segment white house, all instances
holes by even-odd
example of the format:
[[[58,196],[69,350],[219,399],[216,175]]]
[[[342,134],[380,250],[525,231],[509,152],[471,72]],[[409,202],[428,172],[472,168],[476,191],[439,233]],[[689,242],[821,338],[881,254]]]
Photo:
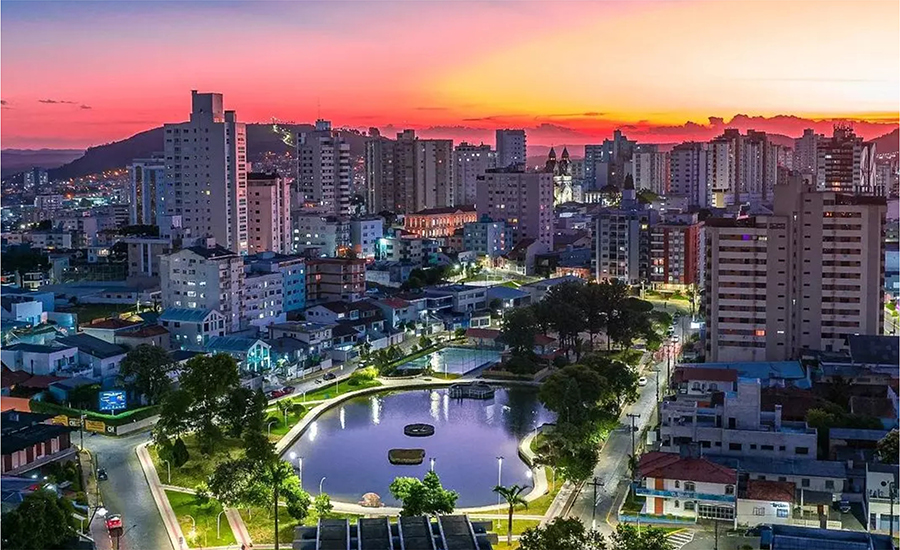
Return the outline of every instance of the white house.
[[[117,377],[121,361],[125,358],[127,350],[120,346],[86,334],[78,334],[57,339],[56,343],[66,346],[76,347],[79,352],[78,359],[79,365],[92,368],[92,373],[89,377],[100,381]]]
[[[224,335],[226,331],[226,318],[215,310],[203,309],[169,308],[162,312],[159,318],[159,324],[168,330],[171,335],[171,345],[173,349],[198,350],[205,350],[206,345],[211,338]]]
[[[893,520],[893,531],[895,535],[900,532],[900,503],[897,486],[900,466],[887,464],[867,463],[866,468],[866,489],[864,505],[870,531],[878,531],[889,532]]]
[[[653,515],[671,515],[692,518],[731,520],[735,518],[737,471],[702,458],[662,452],[652,452],[643,454],[639,463],[641,482],[635,489],[635,495],[646,497],[643,513]]]
[[[79,352],[77,347],[73,346],[68,347],[43,345],[23,343],[19,343],[3,347],[0,351],[3,364],[14,371],[23,371],[33,375],[46,375],[79,376],[87,374],[87,371],[79,366],[78,356]]]

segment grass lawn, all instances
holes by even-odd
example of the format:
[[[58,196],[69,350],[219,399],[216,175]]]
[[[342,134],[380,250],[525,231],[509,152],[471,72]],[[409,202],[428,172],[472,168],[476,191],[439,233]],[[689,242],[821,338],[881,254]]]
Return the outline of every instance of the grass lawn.
[[[220,520],[220,532],[221,538],[216,537],[216,523],[217,515],[222,511],[222,507],[218,501],[211,499],[204,505],[198,505],[194,495],[166,490],[166,495],[178,520],[186,539],[191,546],[226,546],[236,544],[236,540],[226,518],[223,514]],[[193,539],[190,534],[194,525],[190,518],[191,516],[196,523],[196,534]]]
[[[428,380],[432,378],[436,379],[447,380],[454,380],[460,378],[461,376],[460,374],[448,373],[434,373],[425,377],[424,380]]]
[[[635,496],[633,492],[629,490],[628,494],[622,508],[622,512],[636,514],[642,511],[645,501],[645,497]]]
[[[519,544],[518,541],[513,541],[511,546],[507,544],[505,537],[500,537],[501,540],[496,544],[492,545],[493,550],[514,550],[519,548]]]
[[[305,416],[308,410],[304,410],[303,413],[298,414],[290,413],[287,416],[287,422],[285,423],[283,414],[276,408],[271,408],[266,411],[268,415],[267,423],[272,420],[277,420],[277,423],[273,423],[269,431],[269,440],[274,443],[278,441],[295,425]]]
[[[88,323],[96,319],[107,318],[111,316],[117,316],[124,313],[129,313],[135,311],[133,304],[82,304],[66,309],[64,313],[72,313],[77,314],[77,321],[79,324]]]
[[[189,460],[180,468],[171,467],[171,483],[168,483],[167,472],[167,465],[160,460],[155,445],[150,445],[148,449],[160,479],[162,483],[193,489],[202,482],[206,482],[207,478],[214,470],[217,464],[230,458],[236,458],[243,455],[242,445],[239,439],[225,438],[216,454],[209,456],[202,455],[198,449],[195,436],[190,434],[182,437],[189,452]]]
[[[274,515],[270,509],[253,508],[252,515],[245,509],[241,509],[240,514],[246,525],[252,540],[256,544],[274,544]],[[300,524],[288,514],[285,506],[279,506],[279,542],[290,544],[293,540],[294,528]],[[308,516],[303,520],[302,525],[316,525],[319,517],[311,506]],[[349,519],[352,524],[361,516],[352,514],[331,513],[328,517],[334,519]]]
[[[537,520],[517,519],[514,516],[513,523],[513,534],[515,535],[522,534],[526,529],[538,526],[541,522]],[[507,533],[508,523],[508,519],[491,519],[491,530],[498,534],[500,538],[505,540]],[[521,507],[518,511],[521,513],[529,513],[531,510],[522,510]],[[471,521],[486,521],[473,516]]]
[[[377,380],[365,380],[359,381],[354,385],[349,384],[348,380],[343,380],[336,385],[334,382],[323,382],[322,387],[314,391],[307,393],[305,397],[298,397],[294,398],[296,402],[304,403],[311,401],[317,401],[335,397],[348,392],[373,387],[382,386],[381,382]]]

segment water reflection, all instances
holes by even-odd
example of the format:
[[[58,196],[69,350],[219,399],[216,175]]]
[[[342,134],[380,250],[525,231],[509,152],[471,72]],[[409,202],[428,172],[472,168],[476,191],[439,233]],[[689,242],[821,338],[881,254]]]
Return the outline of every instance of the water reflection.
[[[552,415],[541,407],[532,389],[498,390],[494,399],[486,401],[450,399],[446,391],[417,390],[352,399],[320,416],[289,450],[304,458],[304,475],[310,479],[328,477],[328,491],[335,499],[356,503],[365,492],[375,492],[388,504],[395,504],[388,490],[389,483],[397,476],[422,476],[429,470],[431,458],[439,458],[437,468],[445,487],[460,492],[459,507],[491,504],[497,499],[491,490],[498,480],[497,456],[504,456],[503,482],[531,486],[526,467],[517,456],[518,440],[537,425],[554,420]],[[387,453],[390,448],[422,448],[427,452],[423,464],[415,466],[395,466],[388,463]],[[416,422],[432,423],[436,429],[434,437],[413,438],[403,435],[403,426]]]

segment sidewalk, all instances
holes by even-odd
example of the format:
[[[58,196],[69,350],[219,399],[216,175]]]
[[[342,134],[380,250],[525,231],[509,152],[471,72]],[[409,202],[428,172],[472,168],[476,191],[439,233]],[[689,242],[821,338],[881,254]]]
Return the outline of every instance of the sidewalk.
[[[188,548],[179,523],[169,502],[147,449],[147,442],[136,447],[136,451],[140,464],[149,486],[153,498],[159,511],[171,543],[176,550],[182,550]]]

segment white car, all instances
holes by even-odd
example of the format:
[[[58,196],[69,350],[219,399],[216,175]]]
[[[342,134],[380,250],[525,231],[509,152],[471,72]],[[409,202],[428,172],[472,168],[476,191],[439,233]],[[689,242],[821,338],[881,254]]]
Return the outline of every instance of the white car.
[[[642,376],[638,379],[638,385],[642,387],[647,385],[648,383],[648,381],[646,377]]]

